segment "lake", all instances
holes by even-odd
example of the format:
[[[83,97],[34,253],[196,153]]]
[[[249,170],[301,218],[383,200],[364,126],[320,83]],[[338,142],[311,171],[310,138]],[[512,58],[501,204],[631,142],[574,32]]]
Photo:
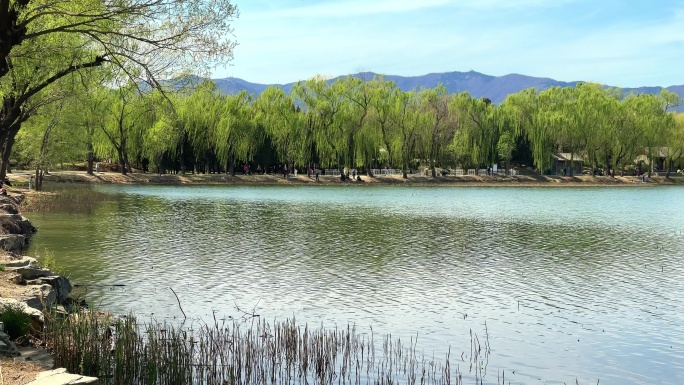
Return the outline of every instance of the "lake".
[[[405,338],[418,337],[418,348],[427,356],[443,356],[450,347],[453,358],[470,353],[471,331],[491,346],[484,383],[497,383],[497,374],[503,369],[510,384],[633,384],[684,384],[684,189],[676,187],[568,188],[441,188],[353,186],[326,187],[180,186],[108,186],[81,187],[112,195],[90,212],[26,214],[39,229],[27,254],[35,257],[52,253],[76,284],[85,285],[85,296],[92,305],[115,312],[172,321],[183,317],[172,287],[188,317],[205,320],[255,313],[267,319],[293,318],[313,326],[342,327],[354,323],[358,329]]]

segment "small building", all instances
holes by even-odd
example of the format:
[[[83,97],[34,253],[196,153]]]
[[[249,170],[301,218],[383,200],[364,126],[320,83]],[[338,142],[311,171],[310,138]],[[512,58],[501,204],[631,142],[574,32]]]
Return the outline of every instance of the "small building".
[[[568,176],[581,175],[584,161],[584,157],[581,155],[570,153],[557,153],[553,155],[554,166],[553,167],[553,171],[555,175]]]

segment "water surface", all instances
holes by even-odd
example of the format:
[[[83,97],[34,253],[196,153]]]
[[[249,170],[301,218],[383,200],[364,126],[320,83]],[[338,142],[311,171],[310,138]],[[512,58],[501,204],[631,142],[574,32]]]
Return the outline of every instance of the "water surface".
[[[471,330],[481,339],[488,338],[492,350],[484,383],[497,383],[497,371],[506,370],[506,381],[517,384],[596,384],[679,384],[684,382],[684,297],[683,272],[684,189],[675,187],[635,188],[439,188],[395,187],[97,186],[113,198],[90,213],[29,213],[29,217],[39,228],[28,254],[51,252],[66,267],[75,283],[89,285],[87,299],[110,310],[168,319],[183,317],[171,287],[178,293],[184,311],[192,318],[233,317],[253,311],[272,320],[295,316],[300,322],[329,327],[353,325],[403,337],[417,336],[426,355],[443,355],[451,345],[452,357],[470,353]],[[123,289],[108,288],[112,284],[125,284]]]

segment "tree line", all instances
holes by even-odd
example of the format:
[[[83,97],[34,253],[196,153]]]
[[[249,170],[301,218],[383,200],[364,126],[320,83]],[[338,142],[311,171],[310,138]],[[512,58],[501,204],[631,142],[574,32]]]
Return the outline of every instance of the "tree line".
[[[17,162],[41,166],[46,162],[88,160],[88,172],[92,172],[94,159],[113,159],[122,173],[131,172],[133,168],[149,168],[155,172],[234,173],[245,164],[252,170],[286,165],[290,168],[357,168],[370,175],[373,169],[389,166],[402,169],[405,176],[420,163],[436,176],[436,167],[484,168],[500,162],[505,169],[512,160],[530,164],[543,173],[553,168],[553,155],[560,152],[573,154],[572,162],[581,162],[592,170],[603,169],[612,174],[630,169],[640,155],[664,157],[668,168],[681,161],[684,148],[684,118],[668,111],[680,101],[675,93],[625,95],[619,90],[588,83],[570,87],[553,87],[543,91],[529,89],[510,95],[499,106],[484,98],[475,98],[467,93],[449,94],[443,86],[406,91],[381,76],[366,80],[351,76],[333,81],[317,77],[297,83],[289,93],[273,85],[257,96],[243,92],[233,95],[221,94],[212,81],[180,81],[162,88],[142,90],[134,84],[113,88],[106,84],[82,84],[78,92],[44,108],[43,113],[28,122],[18,140]]]

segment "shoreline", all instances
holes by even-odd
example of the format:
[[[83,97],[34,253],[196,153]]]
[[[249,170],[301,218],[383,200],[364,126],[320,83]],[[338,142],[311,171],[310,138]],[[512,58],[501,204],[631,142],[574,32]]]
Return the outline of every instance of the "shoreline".
[[[509,176],[440,176],[435,178],[418,174],[411,174],[405,179],[401,176],[379,176],[375,177],[361,176],[361,181],[341,181],[339,176],[321,176],[318,181],[305,175],[291,175],[286,179],[280,174],[256,174],[231,176],[227,174],[171,174],[133,173],[125,175],[114,172],[103,172],[89,175],[83,171],[56,171],[44,176],[43,182],[48,184],[61,183],[152,185],[236,185],[259,186],[406,186],[427,187],[431,186],[448,187],[602,187],[626,186],[684,185],[684,176],[673,174],[668,178],[661,176],[653,176],[643,183],[640,176],[591,176],[585,175],[572,177],[531,175]],[[8,179],[22,187],[27,187],[32,171],[16,171],[8,175]]]

